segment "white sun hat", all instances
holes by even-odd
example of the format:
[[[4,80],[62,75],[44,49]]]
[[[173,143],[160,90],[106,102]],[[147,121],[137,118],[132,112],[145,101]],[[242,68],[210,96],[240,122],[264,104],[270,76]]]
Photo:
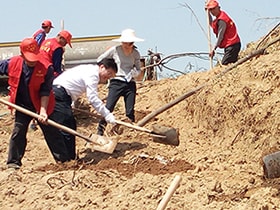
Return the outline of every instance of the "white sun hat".
[[[131,29],[126,29],[122,31],[121,36],[121,37],[117,39],[113,39],[112,41],[121,42],[140,42],[145,40],[137,37],[136,38],[135,31]]]

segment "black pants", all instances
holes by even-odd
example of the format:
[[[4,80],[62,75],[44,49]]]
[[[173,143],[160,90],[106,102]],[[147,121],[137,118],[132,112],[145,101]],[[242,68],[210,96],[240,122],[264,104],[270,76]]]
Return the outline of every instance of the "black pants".
[[[71,104],[72,104],[72,100],[63,87],[54,85],[53,89],[55,96],[56,104],[55,102],[55,107],[53,112],[50,116],[50,119],[54,120],[56,122],[74,130],[78,129],[77,128],[76,121],[73,114]],[[60,130],[60,132],[63,138],[63,140],[66,146],[67,151],[69,156],[72,160],[76,159],[76,149],[75,136],[67,132]]]
[[[8,157],[7,164],[13,163],[21,166],[22,162],[21,161],[24,155],[27,143],[27,139],[26,137],[28,129],[29,124],[33,118],[18,111],[15,111],[15,122],[14,126],[10,140]],[[68,153],[65,149],[66,147],[64,142],[58,129],[48,125],[44,125],[39,122],[37,122],[41,129],[43,133],[48,146],[53,156],[56,161],[64,162],[70,160]]]
[[[126,82],[115,79],[111,79],[109,86],[109,91],[107,99],[106,106],[112,113],[114,109],[117,102],[122,95],[124,98],[125,105],[126,115],[132,122],[135,122],[134,108],[136,96],[136,85],[135,81]],[[98,129],[98,133],[99,135],[103,135],[105,128],[107,124],[104,118],[99,122]]]
[[[235,63],[238,59],[238,55],[240,51],[241,47],[241,43],[240,42],[235,44],[234,44],[225,48],[224,51],[224,55],[222,60],[222,64],[225,65],[229,64],[230,63]]]

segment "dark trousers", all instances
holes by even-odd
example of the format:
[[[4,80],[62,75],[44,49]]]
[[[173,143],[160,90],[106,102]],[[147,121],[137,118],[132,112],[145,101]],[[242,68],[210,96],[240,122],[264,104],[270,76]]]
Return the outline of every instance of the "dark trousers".
[[[54,85],[53,89],[55,96],[56,104],[55,102],[55,107],[53,112],[50,116],[50,119],[54,120],[56,122],[74,130],[78,129],[77,128],[76,121],[73,114],[71,104],[72,104],[72,100],[63,87]],[[63,136],[63,140],[66,146],[67,151],[69,156],[72,160],[76,159],[76,149],[75,136],[69,133],[59,130],[62,136]]]
[[[28,129],[29,124],[33,118],[18,111],[15,111],[15,122],[14,126],[10,140],[8,157],[7,164],[13,163],[21,166],[22,162],[21,161],[24,155],[27,143],[27,139],[26,137]],[[61,135],[56,128],[46,125],[40,124],[42,123],[37,122],[41,129],[43,133],[48,146],[53,156],[56,161],[64,162],[70,160],[69,154],[65,150],[65,144],[62,140]]]
[[[241,47],[241,43],[240,42],[235,44],[234,44],[225,48],[224,51],[224,55],[222,60],[222,64],[225,65],[229,64],[230,63],[235,63],[238,59],[238,55],[240,51]]]
[[[136,96],[136,85],[135,81],[126,82],[115,79],[111,79],[109,86],[109,91],[106,103],[106,106],[112,113],[114,109],[117,102],[122,95],[124,98],[125,105],[126,115],[132,122],[135,122],[134,108]],[[105,120],[106,119],[101,119],[98,126],[98,133],[99,135],[103,135],[103,133],[107,124]]]

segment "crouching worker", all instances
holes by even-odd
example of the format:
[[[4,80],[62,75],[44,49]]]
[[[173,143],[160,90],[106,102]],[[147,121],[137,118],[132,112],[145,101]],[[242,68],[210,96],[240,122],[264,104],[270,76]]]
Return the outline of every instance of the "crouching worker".
[[[59,123],[72,129],[76,130],[76,121],[72,112],[72,101],[76,101],[79,97],[86,93],[87,98],[96,111],[102,115],[108,123],[115,124],[115,118],[113,114],[106,108],[102,101],[98,96],[98,83],[104,83],[111,78],[114,77],[117,72],[117,65],[113,59],[109,59],[105,58],[96,64],[89,64],[79,65],[70,69],[68,69],[54,79],[53,84],[53,88],[56,102],[54,111],[50,117],[50,118]],[[76,151],[75,136],[66,132],[62,131],[61,132],[64,137],[64,140],[67,147],[69,156],[74,160],[76,156]]]
[[[40,116],[38,123],[43,133],[48,146],[55,160],[59,162],[69,161],[70,159],[66,150],[66,147],[60,136],[60,132],[56,128],[47,125],[48,116],[53,110],[55,104],[54,97],[52,90],[52,86],[54,71],[51,65],[47,66],[42,64],[39,60],[39,48],[37,42],[32,38],[25,38],[20,44],[21,55],[13,57],[9,59],[0,61],[0,75],[8,75],[8,82],[10,86],[10,102],[11,102],[32,112],[37,112]],[[15,110],[15,121],[9,145],[8,157],[7,164],[8,168],[12,168],[19,169],[22,164],[22,159],[24,155],[27,143],[27,139],[26,137],[29,124],[33,117]]]

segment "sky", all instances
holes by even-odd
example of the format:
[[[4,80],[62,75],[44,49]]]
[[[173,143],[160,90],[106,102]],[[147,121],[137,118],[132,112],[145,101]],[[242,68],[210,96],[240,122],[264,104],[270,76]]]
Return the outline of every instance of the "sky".
[[[73,37],[79,37],[113,35],[120,34],[123,29],[130,28],[134,29],[138,37],[145,39],[145,41],[136,44],[142,56],[147,55],[148,49],[161,53],[162,58],[172,54],[183,53],[193,53],[208,52],[207,30],[208,30],[206,15],[204,8],[205,0],[121,0],[105,0],[101,1],[87,0],[48,0],[44,1],[32,0],[12,0],[6,1],[2,0],[1,5],[2,29],[0,35],[0,42],[6,42],[19,41],[26,37],[30,37],[35,31],[39,29],[43,20],[50,19],[55,27],[47,37],[55,37],[61,28],[61,21],[64,20],[64,28],[72,33]],[[219,0],[221,8],[235,21],[242,44],[242,49],[246,49],[246,44],[258,40],[272,29],[280,20],[280,16],[279,12],[280,4],[280,0],[270,0],[266,2],[259,0]],[[209,61],[201,61],[200,59],[188,57],[182,57],[171,61],[165,64],[171,68],[175,68],[183,72],[203,68],[209,68]],[[165,69],[162,73],[168,76],[172,76],[173,72]],[[211,41],[213,45],[216,40],[211,29]],[[190,6],[191,10],[185,6]]]

